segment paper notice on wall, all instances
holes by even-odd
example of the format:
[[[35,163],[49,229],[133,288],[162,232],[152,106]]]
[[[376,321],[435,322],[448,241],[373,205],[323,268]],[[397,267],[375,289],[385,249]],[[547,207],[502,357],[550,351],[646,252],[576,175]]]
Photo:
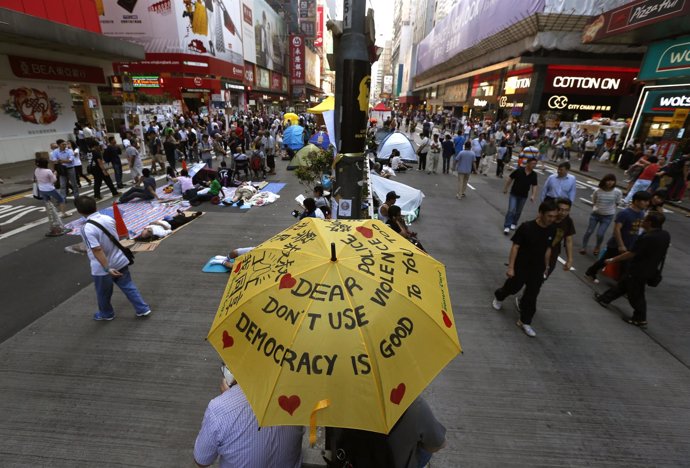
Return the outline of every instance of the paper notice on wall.
[[[338,210],[338,215],[342,217],[350,217],[352,212],[352,200],[350,199],[342,199],[339,201]]]

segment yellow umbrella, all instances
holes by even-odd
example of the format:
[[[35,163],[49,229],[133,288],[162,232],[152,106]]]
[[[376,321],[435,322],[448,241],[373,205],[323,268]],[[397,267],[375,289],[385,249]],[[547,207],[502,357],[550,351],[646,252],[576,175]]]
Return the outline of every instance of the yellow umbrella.
[[[283,122],[288,121],[293,125],[298,123],[299,121],[299,117],[297,114],[293,113],[287,113],[283,116],[285,121]]]
[[[326,111],[334,110],[335,106],[335,98],[332,96],[327,96],[322,102],[311,108],[307,109],[308,112],[314,114],[320,114]]]
[[[247,397],[261,426],[284,425],[301,425],[343,427],[388,433],[405,410],[430,382],[460,351],[447,285],[445,267],[378,220],[325,220],[306,218],[237,259],[207,338],[232,371]]]

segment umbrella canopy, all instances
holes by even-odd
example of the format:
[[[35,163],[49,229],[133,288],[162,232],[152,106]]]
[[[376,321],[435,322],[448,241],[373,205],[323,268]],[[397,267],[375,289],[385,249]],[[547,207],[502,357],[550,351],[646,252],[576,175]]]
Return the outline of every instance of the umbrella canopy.
[[[294,151],[301,149],[304,145],[303,135],[304,133],[304,128],[299,125],[296,124],[288,126],[284,131],[283,136],[283,144],[288,147]]]
[[[285,113],[283,117],[284,122],[288,121],[293,125],[299,123],[299,117],[297,114],[293,113]]]
[[[376,111],[382,111],[387,112],[392,110],[392,109],[386,106],[383,102],[380,102],[371,110]]]
[[[335,106],[335,98],[332,96],[327,96],[322,102],[311,108],[307,109],[307,112],[314,114],[320,114],[326,111],[334,110]]]
[[[293,170],[297,168],[297,167],[306,166],[309,164],[307,158],[309,154],[320,151],[316,145],[309,143],[299,150],[295,155],[290,161],[287,166],[287,170]]]
[[[460,351],[443,265],[377,220],[325,220],[306,218],[236,260],[220,305],[208,336],[209,341],[232,371],[254,411],[260,426],[283,425],[317,425],[352,428],[388,433],[405,410],[432,380]]]

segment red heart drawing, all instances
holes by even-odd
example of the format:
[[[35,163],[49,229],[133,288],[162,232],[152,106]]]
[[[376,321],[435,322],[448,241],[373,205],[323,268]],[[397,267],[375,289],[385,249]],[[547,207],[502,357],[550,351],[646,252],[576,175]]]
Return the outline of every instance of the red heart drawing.
[[[446,327],[451,328],[452,326],[452,322],[446,311],[442,310],[443,321]]]
[[[296,285],[297,281],[289,273],[284,275],[283,275],[280,281],[279,289],[287,288],[290,289]]]
[[[223,343],[223,349],[234,346],[234,341],[233,337],[229,335],[227,331],[223,331],[222,339]]]
[[[278,399],[279,406],[288,413],[292,416],[295,410],[300,406],[301,402],[300,398],[296,395],[289,396],[282,395]]]
[[[240,270],[242,265],[242,262],[238,262],[233,271],[236,275]]]
[[[399,405],[402,400],[404,396],[406,389],[405,385],[404,383],[400,383],[397,387],[391,390],[390,399],[394,404]]]
[[[362,226],[360,226],[356,228],[356,232],[357,231],[362,234],[365,238],[369,238],[373,237],[373,232],[370,228]]]

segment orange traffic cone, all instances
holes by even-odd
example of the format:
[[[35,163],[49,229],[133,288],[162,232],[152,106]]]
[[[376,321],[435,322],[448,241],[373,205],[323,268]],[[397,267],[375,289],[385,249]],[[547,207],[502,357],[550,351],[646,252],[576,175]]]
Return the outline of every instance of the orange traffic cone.
[[[125,224],[119,209],[117,202],[113,202],[113,216],[116,224],[116,228],[119,239],[125,239],[129,237],[129,232]]]
[[[186,162],[187,161],[183,160],[181,162],[182,169],[186,171],[188,169],[187,167]]]

